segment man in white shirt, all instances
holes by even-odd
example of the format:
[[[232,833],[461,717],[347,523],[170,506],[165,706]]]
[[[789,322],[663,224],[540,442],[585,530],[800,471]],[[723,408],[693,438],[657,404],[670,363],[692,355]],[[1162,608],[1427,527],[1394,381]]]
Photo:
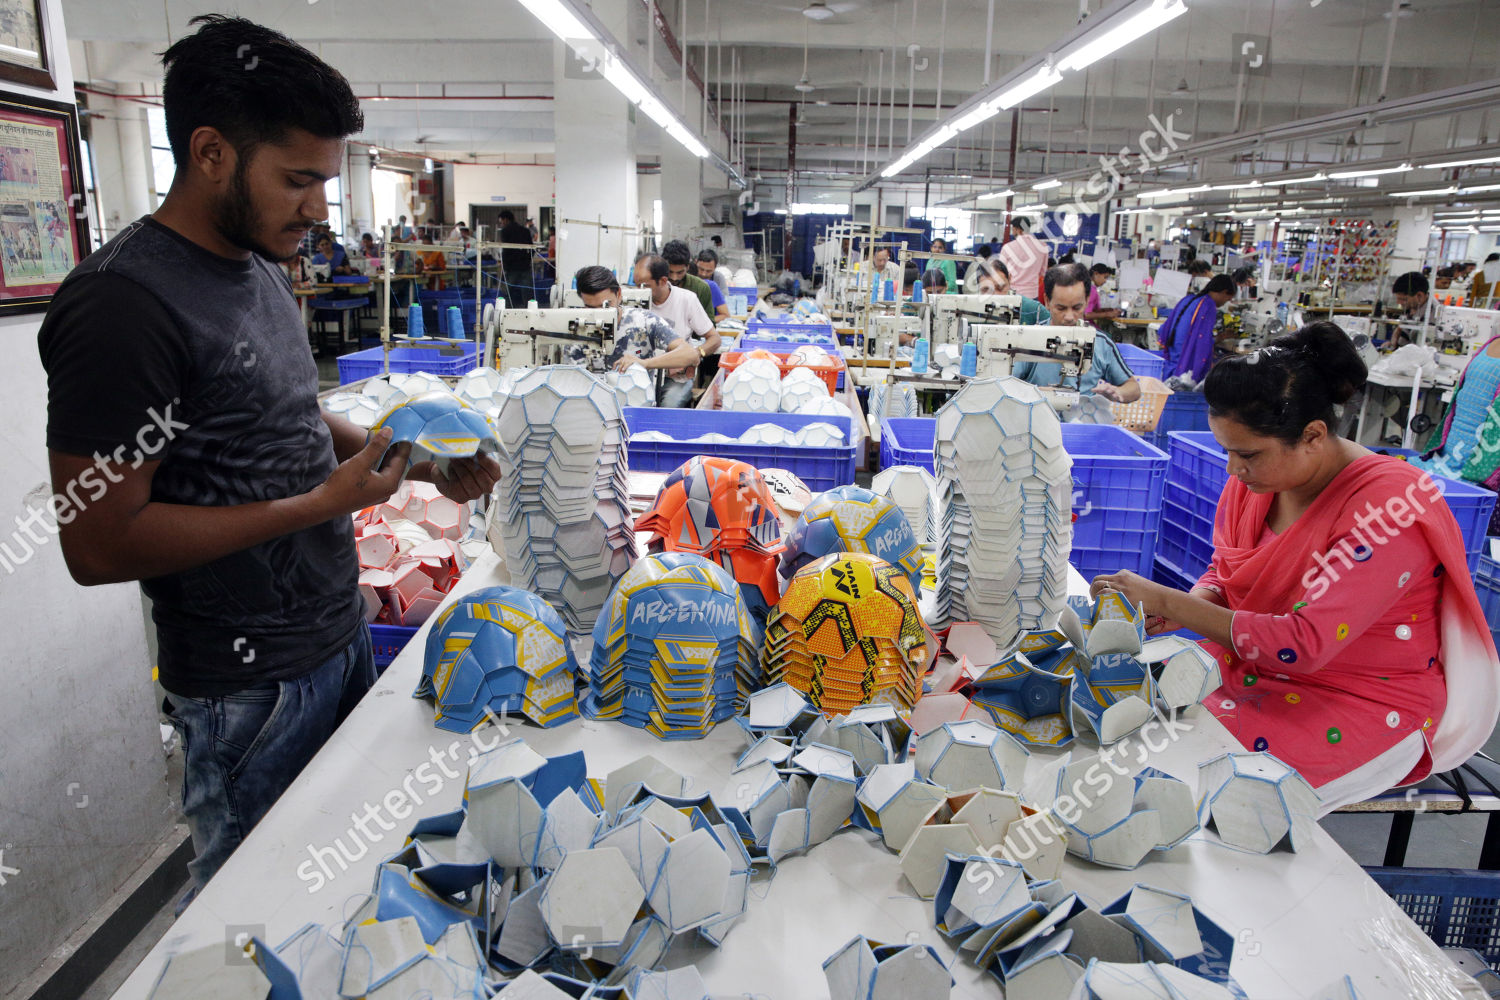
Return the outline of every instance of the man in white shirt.
[[[721,339],[703,308],[698,296],[692,292],[671,284],[669,264],[662,256],[647,253],[637,257],[634,270],[634,284],[649,289],[651,294],[651,311],[666,320],[678,337],[693,345],[701,358],[717,353]],[[667,395],[677,395],[682,387],[673,384],[685,382],[690,390],[696,374],[696,366],[667,370],[665,376],[669,385]],[[704,337],[700,343],[696,338]]]
[[[1012,239],[1001,248],[1000,257],[1011,277],[1011,286],[1018,293],[1030,296],[1037,296],[1040,289],[1042,276],[1047,266],[1048,255],[1045,245],[1031,233],[1032,223],[1027,216],[1015,216],[1010,223]]]
[[[891,280],[896,296],[901,294],[903,278],[903,272],[900,264],[893,260],[891,250],[887,247],[879,247],[873,251],[873,268],[876,279],[882,283],[879,294],[884,295],[883,283]]]

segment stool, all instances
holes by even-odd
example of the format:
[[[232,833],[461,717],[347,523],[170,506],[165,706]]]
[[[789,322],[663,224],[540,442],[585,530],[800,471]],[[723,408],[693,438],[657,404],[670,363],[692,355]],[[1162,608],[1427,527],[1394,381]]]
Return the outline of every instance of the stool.
[[[1500,763],[1479,752],[1455,770],[1429,776],[1422,784],[1402,789],[1394,789],[1368,800],[1349,804],[1334,811],[1338,813],[1392,813],[1392,823],[1383,864],[1387,868],[1398,868],[1404,865],[1415,815],[1424,812],[1458,813],[1483,812],[1488,814],[1478,867],[1482,870],[1500,870],[1500,830],[1494,821],[1500,810]]]

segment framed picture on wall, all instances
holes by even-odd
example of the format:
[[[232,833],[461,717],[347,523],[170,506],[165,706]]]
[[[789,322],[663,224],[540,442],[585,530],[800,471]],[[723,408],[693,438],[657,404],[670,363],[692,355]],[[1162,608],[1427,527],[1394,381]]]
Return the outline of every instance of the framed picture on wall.
[[[89,253],[86,195],[81,170],[76,112],[70,105],[0,91],[0,314],[44,310],[67,273]]]
[[[0,0],[0,79],[46,90],[55,89],[45,33],[45,0]]]

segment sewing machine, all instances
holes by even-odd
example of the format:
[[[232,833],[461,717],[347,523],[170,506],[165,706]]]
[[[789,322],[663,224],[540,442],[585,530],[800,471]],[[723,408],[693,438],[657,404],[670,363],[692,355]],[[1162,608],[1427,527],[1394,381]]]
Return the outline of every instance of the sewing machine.
[[[903,333],[919,339],[923,334],[922,319],[916,316],[886,315],[871,315],[870,320],[870,338],[867,348],[867,356],[871,358],[894,358]]]
[[[960,344],[971,338],[973,324],[1013,324],[1019,321],[1021,306],[1021,295],[978,295],[944,294],[931,297],[931,345],[936,346],[943,343]]]
[[[561,309],[506,309],[500,319],[499,363],[495,366],[501,370],[559,363],[572,363],[572,348],[581,347],[585,353],[585,367],[592,371],[605,371],[605,359],[615,343],[618,314],[614,308],[565,308]]]
[[[1052,386],[1039,386],[1059,413],[1065,413],[1078,403],[1077,390],[1062,385],[1066,379],[1080,375],[1091,362],[1094,343],[1097,332],[1092,326],[1028,326],[1005,324],[978,324],[968,328],[977,345],[977,376],[981,378],[1009,375],[1017,361],[1053,362],[1061,365],[1058,382]]]
[[[622,285],[620,289],[623,305],[627,307],[649,308],[651,304],[651,296],[650,289],[637,286]],[[574,288],[564,290],[561,300],[561,308],[587,308],[581,297],[580,293]]]

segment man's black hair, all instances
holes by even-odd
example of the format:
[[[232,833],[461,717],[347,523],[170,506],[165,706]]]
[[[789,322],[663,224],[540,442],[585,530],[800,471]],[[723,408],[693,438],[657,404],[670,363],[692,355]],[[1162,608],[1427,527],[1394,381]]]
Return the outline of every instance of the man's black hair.
[[[239,17],[209,14],[192,18],[188,24],[201,26],[195,33],[182,38],[161,54],[165,72],[163,95],[167,132],[175,163],[180,169],[188,163],[190,138],[199,127],[213,127],[223,134],[242,159],[248,159],[260,144],[284,142],[291,130],[299,129],[322,139],[342,139],[363,129],[364,121],[358,100],[344,76],[286,35]]]
[[[591,295],[607,291],[618,291],[620,287],[618,280],[610,269],[599,265],[592,265],[581,268],[575,275],[576,290],[582,295],[587,294]]]
[[[515,217],[513,212],[508,209],[503,209],[498,215],[498,219],[503,222],[515,222]]]
[[[683,240],[671,240],[661,247],[660,254],[671,266],[687,266],[692,260],[691,250]]]
[[[1419,272],[1408,272],[1397,277],[1393,283],[1392,290],[1393,294],[1401,294],[1408,295],[1428,292],[1430,288],[1427,278]]]
[[[1187,265],[1187,273],[1192,276],[1200,276],[1213,274],[1213,270],[1211,262],[1205,258],[1196,258]]]
[[[1092,264],[1090,270],[1092,274],[1102,274],[1111,275],[1116,273],[1115,269],[1101,262]]]
[[[1236,284],[1247,283],[1253,284],[1255,275],[1253,268],[1247,266],[1243,266],[1234,270],[1232,277]]]
[[[717,264],[718,260],[717,254],[711,249],[705,248],[698,253],[697,258],[700,261],[706,261]]]
[[[1011,219],[1010,225],[1020,230],[1024,233],[1030,233],[1032,226],[1032,221],[1029,217],[1022,215],[1017,215]]]

